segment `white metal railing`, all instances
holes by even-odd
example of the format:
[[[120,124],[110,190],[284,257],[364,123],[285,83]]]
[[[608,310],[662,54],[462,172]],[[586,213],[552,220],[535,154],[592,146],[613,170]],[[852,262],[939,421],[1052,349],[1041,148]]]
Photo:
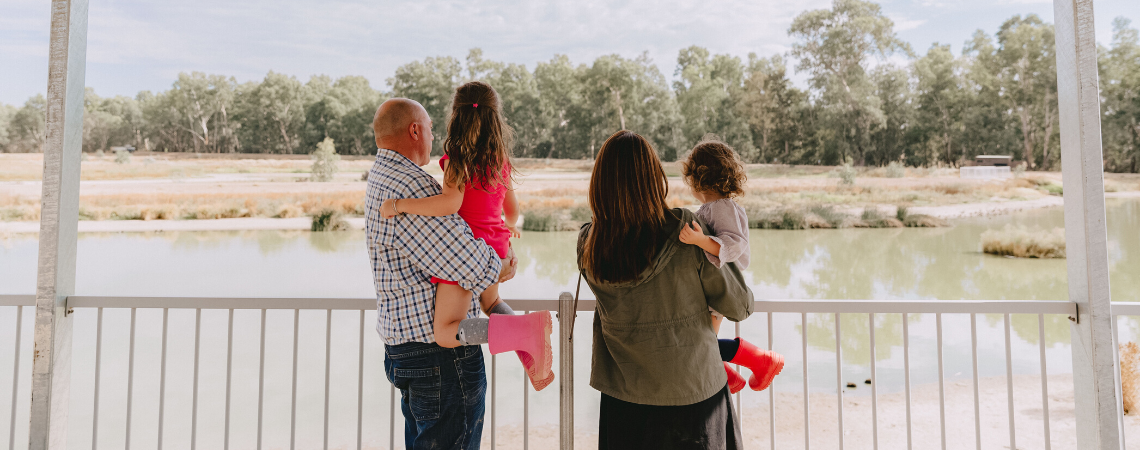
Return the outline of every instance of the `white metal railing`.
[[[1076,318],[1076,303],[1060,301],[870,301],[848,300],[781,300],[755,302],[755,314],[764,314],[767,321],[767,348],[774,348],[773,316],[782,313],[798,314],[802,322],[803,376],[805,448],[811,448],[807,327],[808,314],[835,315],[836,392],[843,393],[841,315],[866,314],[870,332],[871,418],[873,448],[879,448],[879,419],[875,315],[901,314],[907,446],[912,449],[910,314],[934,314],[937,350],[940,436],[943,449],[947,445],[945,377],[944,373],[942,315],[947,314],[968,314],[970,318],[972,362],[974,424],[977,448],[982,448],[978,361],[977,314],[1001,314],[1003,318],[1010,448],[1017,448],[1015,429],[1010,314],[1036,315],[1038,323],[1044,446],[1051,449],[1044,315],[1064,315]],[[356,419],[356,448],[362,447],[362,401],[364,377],[364,312],[375,308],[374,298],[237,298],[69,296],[68,309],[89,308],[97,309],[94,377],[93,450],[98,442],[103,308],[131,309],[126,401],[126,449],[130,447],[134,371],[135,313],[138,308],[163,310],[158,419],[158,448],[162,448],[165,417],[168,317],[169,309],[195,309],[194,360],[190,448],[196,448],[198,411],[199,363],[202,310],[228,310],[224,436],[225,448],[229,448],[233,347],[233,318],[235,310],[261,310],[258,382],[257,445],[262,445],[265,374],[265,319],[267,310],[293,310],[293,348],[290,402],[290,446],[295,446],[297,422],[297,360],[300,310],[327,310],[325,335],[323,441],[328,448],[332,310],[360,311]],[[561,329],[559,376],[563,448],[572,448],[573,430],[573,342],[568,339],[570,314],[558,314]],[[17,395],[21,369],[20,336],[24,306],[35,306],[34,296],[0,295],[0,307],[16,307],[12,394],[10,398],[9,450],[15,448]],[[564,293],[561,300],[509,300],[513,307],[521,311],[547,310],[568,311],[572,297]],[[489,434],[493,449],[495,440],[497,375],[493,356],[490,371]],[[396,389],[390,386],[389,425],[389,446],[396,448]],[[524,380],[523,405],[523,448],[529,448],[529,387]],[[1113,303],[1113,315],[1140,315],[1140,303]],[[843,448],[845,432],[842,395],[838,395],[838,443]],[[770,445],[776,449],[776,414],[769,414]],[[592,300],[581,300],[576,311],[593,311],[596,303]],[[768,411],[775,409],[775,389],[768,389]],[[739,420],[743,406],[738,392],[736,414]],[[736,324],[736,335],[740,336],[740,325]]]

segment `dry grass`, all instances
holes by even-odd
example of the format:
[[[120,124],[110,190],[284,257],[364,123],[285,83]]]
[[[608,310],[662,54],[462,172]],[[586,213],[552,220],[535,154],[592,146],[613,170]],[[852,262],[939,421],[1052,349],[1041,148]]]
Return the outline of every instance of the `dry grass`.
[[[1051,231],[1030,230],[1022,226],[1007,225],[1001,230],[988,230],[982,234],[983,248],[984,253],[1002,256],[1009,256],[1023,258],[1065,258],[1065,242],[1064,229],[1056,228]]]
[[[358,191],[318,193],[265,193],[252,197],[247,194],[199,194],[191,195],[169,194],[99,195],[81,196],[79,212],[81,220],[193,220],[253,217],[289,218],[311,215],[324,210],[328,210],[348,215],[364,215],[363,193]],[[40,205],[38,199],[24,198],[0,198],[0,221],[30,221],[39,220]]]
[[[1140,346],[1133,342],[1128,342],[1119,346],[1120,354],[1121,388],[1124,414],[1128,414],[1135,411],[1140,404],[1140,371]]]
[[[181,155],[154,153],[133,155],[131,162],[124,164],[116,163],[114,155],[98,156],[89,152],[81,165],[81,180],[107,180],[180,178],[197,177],[214,174],[259,173],[269,174],[310,173],[311,163],[308,155],[296,155],[305,159],[226,159],[211,155],[201,159]],[[42,178],[42,154],[1,154],[0,159],[0,181],[36,181]],[[371,156],[368,160],[348,160],[339,162],[338,167],[344,172],[365,172],[372,164]]]

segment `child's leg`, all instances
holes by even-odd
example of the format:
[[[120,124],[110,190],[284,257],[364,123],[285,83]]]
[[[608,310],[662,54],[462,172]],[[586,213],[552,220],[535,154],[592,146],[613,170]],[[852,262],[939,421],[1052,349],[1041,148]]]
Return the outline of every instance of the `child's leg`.
[[[493,307],[502,300],[499,297],[499,284],[495,283],[488,287],[480,296],[480,304],[482,311],[489,316]]]
[[[458,285],[443,283],[438,283],[433,328],[437,345],[447,348],[452,348],[462,345],[457,336],[460,322],[464,320],[470,305],[471,293]]]

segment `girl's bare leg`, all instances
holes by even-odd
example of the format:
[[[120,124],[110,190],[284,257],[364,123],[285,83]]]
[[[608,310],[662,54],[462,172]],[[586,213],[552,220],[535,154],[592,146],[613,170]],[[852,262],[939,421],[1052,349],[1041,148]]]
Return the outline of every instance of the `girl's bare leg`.
[[[437,288],[434,323],[433,328],[437,345],[447,348],[453,348],[461,345],[457,338],[459,324],[466,317],[470,304],[472,293],[457,285],[438,283]]]
[[[495,283],[487,288],[480,296],[480,306],[482,310],[485,313],[489,315],[492,308],[498,303],[502,301],[499,296],[499,283]]]

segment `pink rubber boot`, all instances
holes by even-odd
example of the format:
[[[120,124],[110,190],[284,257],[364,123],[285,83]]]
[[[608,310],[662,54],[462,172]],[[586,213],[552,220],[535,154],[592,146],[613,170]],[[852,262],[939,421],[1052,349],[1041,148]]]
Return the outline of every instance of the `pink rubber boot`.
[[[511,351],[515,351],[523,365],[534,389],[539,392],[553,381],[552,364],[553,360],[550,338],[552,331],[552,321],[549,311],[541,311],[523,315],[511,315],[491,314],[488,329],[488,344],[491,355]]]

